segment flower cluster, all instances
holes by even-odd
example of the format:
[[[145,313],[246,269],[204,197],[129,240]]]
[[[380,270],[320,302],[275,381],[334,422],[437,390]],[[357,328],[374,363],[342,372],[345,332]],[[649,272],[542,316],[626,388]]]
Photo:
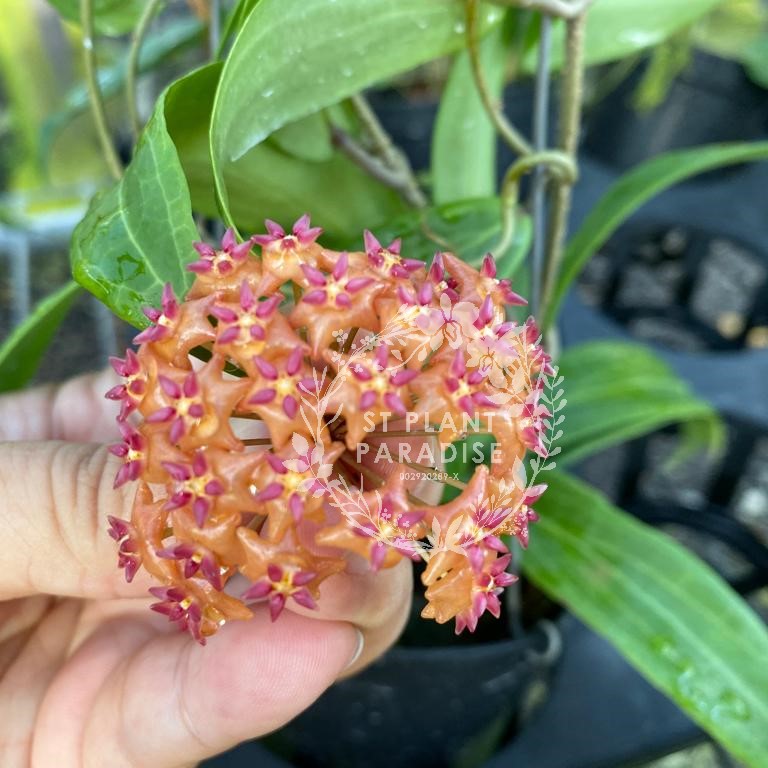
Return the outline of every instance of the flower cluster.
[[[119,545],[119,562],[129,582],[141,567],[158,580],[153,608],[177,623],[201,643],[227,621],[249,618],[253,604],[264,602],[275,620],[287,604],[314,609],[323,580],[344,570],[350,557],[364,557],[374,570],[391,567],[404,558],[429,560],[423,577],[428,603],[422,615],[472,630],[483,612],[499,613],[499,592],[516,578],[506,571],[511,556],[500,534],[510,534],[526,545],[533,504],[545,486],[520,487],[515,471],[529,449],[545,456],[548,412],[539,402],[543,377],[552,371],[533,320],[520,324],[507,319],[507,306],[525,303],[497,273],[490,254],[477,271],[450,253],[438,253],[430,266],[402,256],[399,240],[385,247],[368,231],[361,252],[335,252],[317,243],[321,232],[302,216],[290,233],[268,221],[268,233],[240,243],[229,230],[219,247],[196,243],[199,259],[188,265],[196,280],[183,301],[166,285],[160,307],[145,310],[151,324],[134,339],[138,348],[111,362],[125,382],[106,393],[120,404],[118,423],[124,441],[111,450],[122,462],[114,484],[139,483],[131,520],[111,519],[110,533]],[[429,473],[440,469],[416,456],[420,444],[449,445],[475,429],[493,434],[500,449],[490,467],[480,466],[455,500],[436,505]],[[399,466],[377,464],[378,447],[399,441],[408,443],[408,458]],[[453,534],[451,546],[434,548],[419,542],[440,528]],[[224,587],[237,573],[249,582],[238,598]]]

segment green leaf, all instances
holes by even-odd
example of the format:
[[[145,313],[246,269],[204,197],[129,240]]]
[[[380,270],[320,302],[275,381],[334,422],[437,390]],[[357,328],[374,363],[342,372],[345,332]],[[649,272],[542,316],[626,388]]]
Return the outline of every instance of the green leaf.
[[[20,389],[34,376],[41,360],[57,329],[63,320],[80,290],[79,285],[71,281],[40,302],[23,322],[13,330],[11,334],[0,347],[0,393]]]
[[[314,162],[321,162],[331,159],[334,153],[334,148],[332,144],[330,126],[322,113],[318,112],[310,115],[302,119],[284,126],[271,135],[269,139],[275,146],[294,157]]]
[[[640,164],[625,174],[612,185],[593,208],[568,244],[552,302],[546,309],[543,326],[550,327],[570,285],[588,261],[602,246],[622,223],[648,200],[673,185],[702,172],[729,165],[768,159],[768,142],[716,144],[664,153]]]
[[[134,27],[142,11],[145,0],[94,0],[93,5],[94,26],[97,32],[104,35],[117,36],[130,32]],[[80,24],[80,0],[48,0],[57,9],[64,19]]]
[[[226,164],[237,160],[278,128],[339,101],[376,82],[462,47],[464,40],[464,7],[458,0],[348,0],[332,3],[321,0],[262,0],[249,15],[235,41],[227,59],[216,96],[211,123],[211,149],[217,193],[226,217],[230,209],[224,174]],[[502,16],[500,9],[487,8],[484,21],[497,22]]]
[[[460,481],[466,484],[470,482],[477,468],[481,463],[491,467],[493,450],[496,444],[494,436],[489,434],[470,434],[463,438],[451,443],[451,447],[446,448],[445,456],[446,460],[442,470],[449,477]],[[461,490],[457,487],[446,484],[443,487],[441,503],[447,503],[460,495]]]
[[[744,51],[743,59],[745,70],[750,78],[758,85],[764,88],[768,88],[768,34],[763,34],[749,45]]]
[[[698,22],[690,31],[691,42],[698,48],[714,55],[738,61],[745,60],[749,46],[765,33],[765,26],[768,19],[768,12],[761,0],[723,0],[716,9]]]
[[[563,435],[557,443],[562,449],[561,462],[573,462],[611,446],[624,442],[673,423],[685,423],[691,448],[695,441],[705,441],[713,451],[723,445],[723,426],[711,406],[695,397],[686,383],[649,349],[641,345],[607,341],[596,341],[568,348],[559,359],[559,373],[564,377],[563,386],[567,403],[564,412]]]
[[[191,283],[192,276],[184,267],[196,257],[192,244],[199,236],[193,219],[188,187],[176,149],[166,128],[165,103],[188,78],[184,78],[163,93],[136,147],[134,157],[121,180],[109,190],[97,196],[73,234],[71,255],[74,278],[124,319],[140,328],[148,323],[142,311],[142,306],[158,304],[164,283],[170,282],[178,294],[184,294]]]
[[[256,147],[243,158],[228,168],[226,174],[227,184],[232,196],[232,217],[239,230],[246,233],[263,231],[266,217],[288,226],[305,213],[309,213],[314,223],[323,227],[325,232],[323,242],[327,245],[341,245],[358,236],[361,231],[402,212],[406,208],[397,194],[376,182],[342,154],[335,152],[330,160],[322,162],[307,162],[285,154],[268,141]],[[192,150],[186,145],[180,147],[181,158],[191,191],[194,209],[210,218],[218,215],[206,137]],[[334,192],[329,195],[329,184]]]
[[[203,28],[202,23],[196,18],[181,18],[148,35],[141,49],[139,61],[139,72],[146,72],[176,54],[185,50],[200,39]],[[62,108],[47,118],[41,128],[40,150],[41,160],[45,161],[58,132],[75,118],[88,110],[90,105],[88,91],[85,85],[80,84],[71,89],[65,96]],[[98,74],[99,82],[103,96],[109,98],[119,93],[124,85],[126,77],[126,62],[124,60],[112,66],[100,68]]]
[[[455,253],[468,263],[478,267],[484,255],[495,246],[501,236],[500,205],[498,198],[485,198],[452,203],[406,214],[382,226],[373,228],[374,234],[385,244],[398,237],[403,237],[402,251],[407,257],[420,259],[426,262],[431,261],[436,251],[448,250]],[[530,218],[521,211],[517,214],[517,223],[515,235],[509,248],[504,253],[495,253],[499,277],[513,277],[529,248],[531,236]],[[356,240],[350,247],[361,248],[361,241]]]
[[[675,33],[684,29],[708,13],[723,0],[685,0],[681,3],[668,0],[600,0],[591,6],[588,16],[586,35],[585,58],[588,66],[621,59],[637,52],[656,46]],[[563,63],[564,25],[558,21],[553,28],[552,55],[552,66],[558,69]],[[535,72],[537,51],[535,47],[524,60],[524,68],[529,72]]]
[[[386,244],[398,237],[402,238],[402,252],[408,258],[415,258],[429,263],[437,251],[449,250],[477,268],[481,265],[483,256],[490,251],[494,252],[499,278],[514,278],[514,289],[523,296],[530,294],[529,275],[524,259],[530,248],[532,234],[531,219],[522,211],[518,211],[514,235],[509,247],[502,253],[494,249],[501,236],[500,203],[499,198],[482,198],[457,202],[420,211],[412,211],[372,230],[379,240]],[[527,307],[515,307],[510,310],[511,319],[521,322],[529,315]],[[359,250],[363,244],[359,237],[346,246]]]
[[[655,109],[664,102],[675,80],[689,65],[691,61],[693,48],[688,34],[684,32],[672,36],[661,44],[655,47],[649,55],[647,66],[632,96],[631,102],[634,109],[642,113]]]
[[[611,505],[600,493],[572,477],[554,471],[549,478],[549,488],[536,506],[542,519],[532,528],[530,546],[523,558],[523,570],[531,580],[612,643],[650,682],[665,693],[738,759],[755,768],[768,766],[768,630],[750,608],[715,572],[671,538],[643,524]]]
[[[313,162],[304,161],[278,148],[271,137],[226,169],[226,179],[232,202],[232,216],[237,227],[244,232],[262,231],[264,218],[270,218],[289,225],[307,211],[326,231],[324,243],[340,245],[357,236],[362,230],[402,213],[406,208],[397,194],[374,180],[338,151],[334,151],[328,160]],[[167,95],[165,109],[168,131],[176,146],[189,186],[194,210],[210,217],[218,217],[208,140],[208,128],[213,97],[221,68],[219,63],[202,69],[178,82]]]
[[[493,196],[497,187],[496,169],[497,141],[496,131],[484,108],[474,80],[468,54],[464,50],[457,55],[442,96],[433,134],[431,165],[434,203],[441,204],[472,198]],[[505,69],[508,53],[503,26],[499,24],[480,44],[480,58],[492,97],[499,100],[503,90]]]

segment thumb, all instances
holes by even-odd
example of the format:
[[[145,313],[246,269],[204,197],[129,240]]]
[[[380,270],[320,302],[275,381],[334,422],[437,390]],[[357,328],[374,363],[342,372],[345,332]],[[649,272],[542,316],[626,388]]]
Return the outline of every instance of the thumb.
[[[34,754],[40,765],[77,766],[130,766],[134,768],[173,768],[194,763],[225,750],[246,739],[257,737],[276,729],[306,708],[332,683],[356,656],[359,633],[347,622],[310,619],[286,612],[273,624],[266,610],[259,610],[250,621],[229,624],[204,648],[180,634],[155,633],[148,622],[126,616],[103,626],[78,649],[54,683],[39,714],[36,728]]]

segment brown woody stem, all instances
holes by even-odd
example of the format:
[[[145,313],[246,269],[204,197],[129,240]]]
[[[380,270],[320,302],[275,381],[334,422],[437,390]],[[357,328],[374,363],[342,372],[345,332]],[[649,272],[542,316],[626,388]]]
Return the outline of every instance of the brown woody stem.
[[[373,177],[397,191],[409,205],[415,208],[426,208],[428,201],[405,154],[396,146],[365,98],[362,94],[355,94],[349,101],[373,149],[372,153],[348,133],[339,127],[331,124],[331,133],[335,144],[351,159]]]
[[[422,208],[426,206],[427,202],[416,181],[409,166],[405,171],[405,166],[401,165],[394,168],[388,165],[382,157],[372,154],[347,132],[337,126],[331,126],[331,133],[334,144],[355,163],[375,179],[398,192],[405,201],[414,208]]]

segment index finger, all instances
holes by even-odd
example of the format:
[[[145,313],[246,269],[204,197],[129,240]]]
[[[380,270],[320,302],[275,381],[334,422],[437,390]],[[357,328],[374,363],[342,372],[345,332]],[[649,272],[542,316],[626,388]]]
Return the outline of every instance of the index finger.
[[[42,385],[25,391],[0,395],[0,441],[41,440],[61,440],[79,442],[106,442],[119,437],[114,421],[117,411],[115,404],[105,398],[105,393],[118,382],[118,377],[111,369],[96,373],[86,374],[59,384]]]
[[[0,559],[4,565],[0,572],[0,600],[39,594],[95,598],[144,595],[150,580],[143,572],[129,585],[125,582],[123,573],[116,566],[116,547],[107,532],[109,515],[124,518],[130,516],[135,488],[113,488],[113,478],[120,463],[104,446],[68,442],[0,442]]]

